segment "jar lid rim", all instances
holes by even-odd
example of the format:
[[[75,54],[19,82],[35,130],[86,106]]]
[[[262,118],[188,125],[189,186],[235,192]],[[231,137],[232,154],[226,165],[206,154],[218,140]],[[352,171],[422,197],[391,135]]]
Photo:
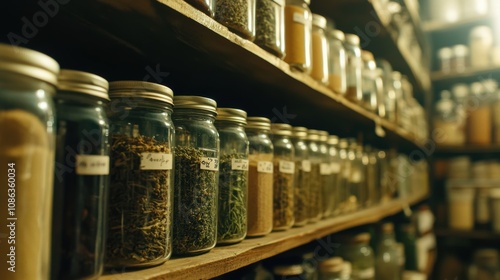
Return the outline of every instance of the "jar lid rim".
[[[114,81],[109,83],[109,96],[111,99],[118,98],[142,98],[160,101],[173,105],[173,91],[166,86],[154,83],[143,81],[127,80],[129,81]]]
[[[75,70],[67,69],[61,69],[58,77],[58,81],[57,88],[63,91],[69,91],[86,94],[106,100],[110,100],[108,93],[109,85],[108,81],[100,76],[92,73]]]

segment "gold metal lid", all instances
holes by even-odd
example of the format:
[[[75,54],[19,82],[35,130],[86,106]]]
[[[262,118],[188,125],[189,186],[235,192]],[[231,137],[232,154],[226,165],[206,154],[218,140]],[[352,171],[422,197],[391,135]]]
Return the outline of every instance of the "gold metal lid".
[[[368,233],[364,232],[363,233],[359,233],[354,235],[345,235],[339,236],[340,241],[346,242],[349,243],[366,243],[370,241],[371,237],[372,236]]]
[[[332,37],[342,42],[346,41],[345,40],[345,36],[344,32],[341,32],[343,31],[336,29],[332,29],[334,30],[330,30],[329,33]]]
[[[111,99],[118,98],[128,97],[149,99],[166,103],[173,105],[173,91],[169,88],[163,85],[158,84],[144,81],[114,81],[109,83],[109,96]]]
[[[381,227],[381,231],[384,233],[393,233],[394,231],[394,224],[392,223],[383,223]]]
[[[285,136],[291,136],[292,134],[292,126],[288,124],[282,123],[274,123],[272,124],[271,125],[271,134]]]
[[[343,138],[339,140],[339,148],[344,149],[348,148],[349,144],[347,139],[345,138]]]
[[[263,117],[258,117],[252,116],[254,117],[247,117],[247,123],[246,128],[249,129],[255,129],[268,130],[268,132],[271,128],[271,123],[270,119]]]
[[[365,61],[374,61],[374,56],[372,52],[366,50],[362,50],[362,60]]]
[[[307,137],[308,129],[305,127],[293,127],[292,130],[293,137],[300,139],[307,139]]]
[[[57,85],[57,79],[60,69],[59,64],[52,58],[42,53],[32,50],[26,48],[13,46],[6,44],[0,44],[0,71],[4,71],[22,75],[40,80],[51,84],[55,86]]]
[[[319,267],[320,271],[327,272],[341,272],[344,267],[344,262],[342,258],[338,257],[332,257],[334,258],[330,258],[321,262],[320,261]]]
[[[345,39],[346,43],[357,46],[361,45],[360,44],[360,40],[359,36],[358,36],[354,34],[345,34]]]
[[[244,110],[232,108],[218,108],[216,109],[217,113],[216,121],[225,121],[236,122],[245,125],[247,124],[247,114]]]
[[[327,19],[324,17],[318,14],[313,14],[312,17],[312,23],[313,25],[323,29],[325,29],[327,25]]]
[[[301,265],[289,265],[287,266],[277,266],[273,268],[273,271],[275,275],[283,276],[287,276],[300,275],[304,272],[303,266]]]
[[[319,139],[319,132],[320,131],[311,129],[307,131],[309,132],[308,133],[307,140],[312,141],[318,141]]]
[[[215,100],[209,98],[198,96],[188,96],[185,95],[181,96],[175,96],[174,99],[174,105],[176,109],[195,109],[207,111],[212,113],[217,114],[217,104]]]
[[[329,133],[326,131],[320,130],[319,132],[318,130],[319,137],[319,141],[324,142],[326,143],[328,140]]]
[[[91,95],[102,99],[109,100],[108,91],[109,85],[107,81],[103,78],[97,75],[91,73],[73,70],[65,69],[61,69],[60,73],[58,77],[58,83],[57,87],[59,90],[76,92]]]
[[[335,145],[339,144],[339,137],[335,135],[329,135],[327,143],[330,145]]]

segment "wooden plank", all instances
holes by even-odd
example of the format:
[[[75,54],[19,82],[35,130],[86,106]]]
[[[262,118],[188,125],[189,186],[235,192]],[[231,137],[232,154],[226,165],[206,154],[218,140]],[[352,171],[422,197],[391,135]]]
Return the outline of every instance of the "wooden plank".
[[[273,256],[296,247],[306,244],[326,236],[343,230],[362,225],[376,222],[384,218],[395,214],[415,203],[420,201],[427,195],[419,195],[406,200],[399,199],[377,206],[322,221],[302,227],[280,232],[273,232],[265,237],[246,239],[240,243],[230,246],[217,247],[205,254],[197,256],[171,259],[162,265],[141,270],[124,272],[116,270],[107,273],[99,279],[104,280],[177,279],[206,279],[221,275],[256,262]]]

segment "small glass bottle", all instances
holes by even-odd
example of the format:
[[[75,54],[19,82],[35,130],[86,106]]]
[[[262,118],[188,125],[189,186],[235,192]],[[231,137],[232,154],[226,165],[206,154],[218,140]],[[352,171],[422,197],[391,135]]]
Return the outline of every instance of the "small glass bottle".
[[[347,63],[347,89],[345,97],[349,100],[356,103],[360,104],[362,99],[363,94],[362,89],[362,61],[361,54],[360,39],[357,35],[351,34],[345,34],[345,42],[344,46],[346,51]]]
[[[319,131],[320,138],[318,144],[321,156],[320,172],[321,178],[321,202],[322,204],[321,208],[322,210],[321,215],[323,219],[330,217],[332,213],[334,192],[333,183],[333,178],[331,170],[331,163],[329,151],[328,140],[329,135],[327,131]]]
[[[115,267],[139,267],[156,265],[164,262],[170,257],[172,250],[172,234],[173,156],[174,128],[171,120],[173,92],[167,87],[157,84],[140,81],[118,81],[110,83],[109,95],[111,99],[109,108],[111,146],[110,151],[110,184],[108,208],[108,226],[106,248],[106,266]],[[129,105],[133,98],[134,106]]]
[[[371,237],[369,233],[360,233],[353,236],[342,236],[340,240],[344,241],[339,249],[339,254],[344,260],[349,261],[352,265],[352,279],[369,280],[375,280],[375,257],[372,249],[369,244]]]
[[[214,15],[216,0],[184,0],[188,3],[202,12],[206,14],[211,17],[215,16]]]
[[[264,236],[271,232],[273,227],[273,168],[274,148],[269,135],[271,127],[271,121],[263,117],[247,117],[246,133],[249,140],[249,165],[248,192],[247,227],[247,236],[251,237]]]
[[[310,186],[311,164],[309,160],[309,150],[306,142],[307,136],[307,128],[303,127],[293,127],[293,134],[292,139],[295,149],[295,171],[294,202],[294,213],[295,219],[294,226],[303,226],[307,224],[309,220],[309,204]]]
[[[255,28],[255,11],[256,5],[255,0],[217,0],[216,3],[215,16],[214,18],[229,29],[244,38],[253,41],[256,33]]]
[[[273,199],[273,208],[274,212],[273,217],[273,230],[277,231],[291,228],[294,223],[294,195],[295,151],[294,146],[290,138],[292,135],[292,128],[290,125],[282,123],[272,123],[271,128],[272,140],[274,148],[274,166]]]
[[[285,47],[284,10],[285,0],[256,0],[256,30],[255,43],[264,49],[280,58],[283,58],[285,53]]]
[[[378,90],[377,81],[377,76],[378,78],[376,63],[373,55],[371,52],[363,50],[362,53],[363,68],[362,71],[362,101],[361,103],[368,111],[376,113],[377,111],[377,88]]]
[[[344,213],[348,212],[348,200],[350,195],[349,190],[349,180],[351,169],[351,162],[348,155],[349,149],[349,144],[347,139],[340,139],[339,144],[339,152],[340,164],[341,168],[337,183],[337,189],[338,203],[339,213]]]
[[[327,37],[329,41],[329,47],[330,59],[328,64],[329,66],[329,87],[337,93],[343,95],[346,93],[347,87],[346,60],[346,52],[344,47],[345,37],[344,33],[342,31],[335,29],[327,29]]]
[[[174,255],[193,255],[210,251],[216,245],[217,235],[217,210],[220,148],[219,135],[214,125],[216,114],[216,102],[208,98],[197,96],[176,96],[174,100],[175,110],[173,117],[175,128],[175,169],[173,247]]]
[[[338,186],[339,178],[341,175],[341,163],[339,147],[339,140],[338,136],[330,135],[327,143],[329,147],[330,167],[331,174],[332,178],[332,186],[331,195],[330,199],[332,200],[331,204],[332,208],[331,210],[332,216],[337,216],[340,212],[339,205],[340,203]]]
[[[327,39],[325,31],[327,24],[326,18],[322,16],[317,14],[312,14],[312,58],[311,77],[317,81],[325,85],[329,85],[329,64],[328,66],[330,60],[329,55],[329,43]]]
[[[291,68],[307,74],[310,73],[312,64],[312,14],[310,8],[309,9],[310,0],[286,0],[285,11],[285,56],[284,61],[288,63]]]
[[[376,279],[380,280],[393,279],[399,279],[400,267],[397,250],[396,243],[394,235],[394,227],[392,223],[386,223],[382,225],[381,234],[379,242],[377,249],[377,254],[375,263],[376,271]]]
[[[56,61],[44,54],[17,46],[0,44],[0,163],[2,167],[0,174],[2,185],[0,193],[2,208],[0,215],[2,222],[2,244],[0,252],[4,261],[0,273],[0,279],[24,280],[29,279],[50,279],[50,259],[51,223],[53,188],[55,132],[55,109],[52,99],[56,91],[59,66]],[[15,193],[15,217],[9,216],[8,206],[11,193]],[[15,272],[8,270],[11,266],[7,261],[11,253],[10,246],[15,246]],[[16,237],[16,244],[8,244],[7,235]],[[7,227],[9,218],[16,218],[14,227]]]
[[[245,111],[231,108],[217,108],[217,115],[215,125],[219,134],[220,142],[219,178],[218,201],[218,211],[217,244],[230,244],[239,242],[245,238],[247,230],[247,205],[248,183],[248,168],[249,144],[245,129],[247,115]]]
[[[320,169],[322,160],[321,155],[320,149],[318,144],[319,138],[319,131],[315,130],[308,130],[308,136],[307,140],[309,149],[309,159],[311,163],[311,170],[310,193],[310,198],[309,221],[312,222],[316,222],[321,219],[322,209],[322,202],[321,198],[322,190]]]
[[[51,273],[53,279],[98,278],[102,273],[103,269],[107,195],[109,186],[109,121],[104,107],[109,103],[108,90],[108,82],[101,77],[90,73],[62,69],[59,75],[58,90],[55,100],[57,114],[57,146],[55,163],[56,165],[54,187],[52,226],[52,268]]]

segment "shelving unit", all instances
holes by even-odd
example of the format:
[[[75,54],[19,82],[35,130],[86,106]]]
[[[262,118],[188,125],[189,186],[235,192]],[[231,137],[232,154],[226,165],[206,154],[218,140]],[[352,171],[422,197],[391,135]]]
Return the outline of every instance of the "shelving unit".
[[[463,19],[453,22],[426,22],[422,24],[422,28],[424,32],[435,33],[443,33],[453,31],[458,29],[467,28],[480,24],[486,24],[490,23],[492,19],[492,15],[486,14],[487,15],[482,15],[469,18]]]
[[[198,256],[172,259],[159,266],[136,271],[125,272],[117,271],[112,271],[102,276],[99,280],[112,280],[116,279],[125,280],[168,279],[199,279],[201,275],[206,279],[214,277],[234,270],[308,243],[328,235],[350,228],[376,222],[386,217],[393,215],[426,198],[428,194],[423,194],[404,200],[399,199],[354,213],[344,215],[302,227],[280,232],[274,232],[265,237],[248,239],[238,244],[230,246],[217,247],[208,253]],[[318,242],[318,246],[326,246],[323,244]],[[322,248],[327,250],[332,248]]]
[[[438,71],[432,73],[431,76],[432,81],[435,82],[445,83],[460,82],[466,79],[474,78],[481,79],[485,79],[489,77],[494,74],[500,74],[500,66],[488,66],[490,67],[479,68],[473,69],[475,68],[467,68],[464,72],[452,73],[445,73]]]

